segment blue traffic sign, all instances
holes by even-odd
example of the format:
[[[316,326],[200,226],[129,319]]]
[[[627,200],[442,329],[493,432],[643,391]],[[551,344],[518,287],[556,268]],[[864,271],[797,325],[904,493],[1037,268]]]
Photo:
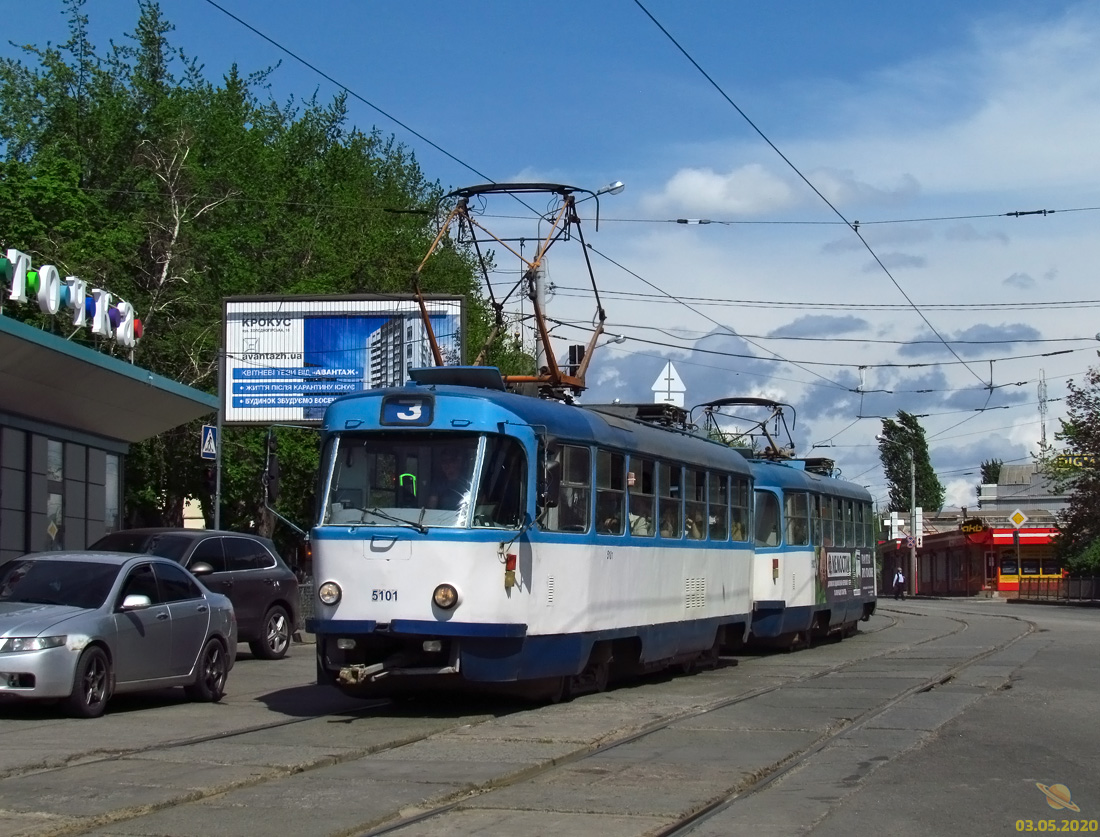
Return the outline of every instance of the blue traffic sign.
[[[216,426],[208,425],[203,425],[201,434],[200,451],[201,458],[212,460],[217,458],[217,452],[218,436]]]

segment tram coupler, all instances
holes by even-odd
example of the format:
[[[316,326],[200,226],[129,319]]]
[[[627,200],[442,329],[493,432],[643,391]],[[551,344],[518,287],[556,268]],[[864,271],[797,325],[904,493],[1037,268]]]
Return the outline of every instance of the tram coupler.
[[[377,674],[383,671],[385,667],[385,663],[376,663],[371,665],[359,664],[341,667],[337,679],[340,684],[347,685],[359,685],[367,682],[371,682]]]

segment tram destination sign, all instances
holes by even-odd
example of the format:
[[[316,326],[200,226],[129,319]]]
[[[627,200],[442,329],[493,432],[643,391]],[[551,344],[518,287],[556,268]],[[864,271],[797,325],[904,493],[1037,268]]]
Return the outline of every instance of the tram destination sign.
[[[436,365],[417,299],[411,295],[359,295],[342,297],[267,296],[226,298],[223,311],[225,367],[221,397],[224,421],[228,424],[319,423],[328,404],[342,395],[369,389],[401,386],[409,380],[410,369]],[[425,305],[445,364],[458,366],[463,362],[460,336],[464,330],[464,298],[448,296],[426,296]]]

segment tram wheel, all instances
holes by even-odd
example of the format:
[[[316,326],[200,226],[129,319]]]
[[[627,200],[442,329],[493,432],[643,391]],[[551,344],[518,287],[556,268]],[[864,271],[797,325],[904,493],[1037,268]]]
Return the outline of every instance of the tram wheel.
[[[551,679],[553,680],[546,697],[547,701],[551,704],[555,704],[567,702],[572,699],[572,687],[573,677],[567,675]]]

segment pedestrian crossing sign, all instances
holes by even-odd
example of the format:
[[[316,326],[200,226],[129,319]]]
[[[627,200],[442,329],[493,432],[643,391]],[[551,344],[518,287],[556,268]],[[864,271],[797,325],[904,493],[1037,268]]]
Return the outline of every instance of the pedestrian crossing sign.
[[[202,459],[217,459],[217,427],[210,425],[203,425],[201,434],[200,455]]]

